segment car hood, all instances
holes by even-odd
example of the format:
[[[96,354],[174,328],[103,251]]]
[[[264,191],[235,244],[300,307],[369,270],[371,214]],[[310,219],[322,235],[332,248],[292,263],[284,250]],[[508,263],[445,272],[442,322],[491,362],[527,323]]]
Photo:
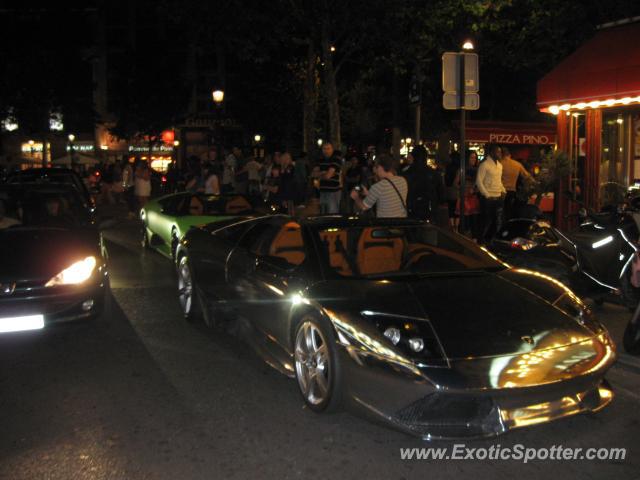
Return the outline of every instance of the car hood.
[[[507,272],[503,274],[486,273],[454,276],[440,276],[414,279],[358,280],[335,282],[343,285],[334,285],[325,298],[343,297],[349,291],[348,299],[333,307],[338,311],[343,309],[352,313],[367,311],[369,315],[379,313],[423,319],[431,324],[442,345],[445,355],[451,359],[508,355],[561,346],[586,340],[595,334],[552,304],[563,292],[543,279]]]
[[[97,231],[90,229],[26,228],[0,229],[0,282],[45,281],[69,266],[74,262],[82,259],[90,255],[99,255],[99,237]]]

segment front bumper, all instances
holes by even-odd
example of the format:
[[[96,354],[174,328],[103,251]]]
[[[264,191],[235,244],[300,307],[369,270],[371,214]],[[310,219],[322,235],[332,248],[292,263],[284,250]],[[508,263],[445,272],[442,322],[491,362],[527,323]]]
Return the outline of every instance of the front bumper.
[[[39,288],[26,291],[17,291],[14,295],[0,297],[0,319],[7,317],[17,317],[33,315],[43,315],[45,327],[49,325],[92,318],[98,316],[102,313],[104,306],[105,293],[108,287],[108,276],[106,270],[101,268],[86,285],[44,288]]]
[[[364,349],[350,345],[340,345],[347,397],[369,416],[390,426],[426,440],[491,437],[518,428],[547,422],[585,412],[597,412],[611,402],[614,395],[603,376],[615,361],[615,347],[606,334],[588,341],[558,349],[544,361],[533,363],[524,370],[523,363],[531,360],[532,354],[520,354],[498,357],[451,361],[447,367],[419,367],[414,364],[391,361]]]

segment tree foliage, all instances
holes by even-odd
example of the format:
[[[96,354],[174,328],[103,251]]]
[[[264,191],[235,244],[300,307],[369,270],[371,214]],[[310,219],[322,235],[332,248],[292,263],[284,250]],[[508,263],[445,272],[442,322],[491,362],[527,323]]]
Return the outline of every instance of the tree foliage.
[[[481,109],[471,117],[504,120],[534,120],[542,118],[535,105],[535,83],[594,32],[596,24],[640,14],[640,3],[629,0],[567,2],[562,0],[408,0],[276,0],[264,3],[253,0],[222,0],[214,2],[195,0],[140,0],[127,7],[98,1],[95,7],[100,15],[135,15],[133,35],[122,31],[117,48],[121,55],[108,64],[114,132],[121,136],[156,133],[182,120],[189,112],[194,79],[189,76],[189,62],[195,58],[214,69],[208,81],[224,83],[226,113],[250,132],[258,132],[271,142],[298,146],[303,135],[303,103],[313,110],[311,131],[326,138],[339,117],[341,136],[350,144],[377,141],[394,125],[408,132],[413,122],[407,96],[410,77],[418,67],[422,74],[423,127],[429,137],[449,128],[452,114],[441,109],[441,53],[458,50],[465,37],[473,39],[480,57]],[[12,109],[25,131],[44,131],[49,110],[62,109],[73,128],[89,130],[94,118],[91,102],[91,67],[94,36],[91,8],[76,10],[53,6],[34,12],[29,8],[1,13],[4,22],[0,87],[0,114]],[[334,46],[329,63],[322,43]],[[37,33],[24,40],[23,31]],[[310,85],[315,89],[315,97],[308,97]]]

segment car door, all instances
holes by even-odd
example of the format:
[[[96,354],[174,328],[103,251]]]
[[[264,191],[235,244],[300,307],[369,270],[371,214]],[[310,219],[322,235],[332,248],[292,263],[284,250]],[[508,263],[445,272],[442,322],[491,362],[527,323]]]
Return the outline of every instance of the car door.
[[[255,224],[253,220],[244,220],[230,223],[217,229],[203,229],[208,233],[207,240],[188,247],[197,275],[199,284],[207,297],[226,302],[233,302],[235,297],[234,291],[228,287],[226,272],[227,262],[242,236]]]
[[[275,217],[246,239],[246,276],[236,284],[241,286],[241,292],[243,300],[243,312],[262,333],[282,346],[287,344],[289,330],[288,319],[293,299],[302,287],[304,265],[307,255],[303,239],[301,226],[287,217]]]
[[[253,252],[265,233],[272,229],[272,218],[264,217],[254,221],[240,239],[229,255],[226,263],[225,276],[228,293],[228,297],[233,301],[235,309],[242,315],[246,315],[250,313],[248,310],[248,303],[255,296],[250,290],[252,287],[252,283],[249,277],[254,273],[256,265],[256,256]]]
[[[175,195],[157,200],[155,204],[146,209],[147,224],[152,234],[158,238],[164,245],[168,245],[170,237],[170,231],[173,220],[177,214],[177,208],[179,203],[184,200],[184,195]]]

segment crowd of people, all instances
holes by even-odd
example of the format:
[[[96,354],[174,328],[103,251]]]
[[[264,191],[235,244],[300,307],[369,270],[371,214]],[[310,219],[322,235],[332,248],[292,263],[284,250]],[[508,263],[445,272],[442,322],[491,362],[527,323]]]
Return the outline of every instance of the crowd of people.
[[[213,195],[231,193],[243,194],[252,199],[266,202],[291,215],[306,212],[311,204],[317,205],[317,213],[374,215],[378,217],[415,217],[425,219],[457,231],[460,227],[460,200],[461,178],[460,159],[457,152],[453,152],[447,164],[434,168],[428,165],[426,148],[417,144],[399,165],[387,154],[346,157],[328,141],[322,145],[320,158],[310,159],[305,153],[296,158],[288,151],[276,151],[261,158],[245,155],[235,146],[227,155],[218,157],[214,150],[206,162],[195,156],[189,158],[180,170],[173,161],[163,176],[163,193],[190,191]],[[465,233],[480,243],[486,243],[501,227],[504,220],[512,217],[516,211],[518,178],[532,178],[522,164],[511,157],[507,147],[491,144],[482,163],[475,151],[467,151],[464,188],[464,217]],[[102,180],[107,196],[120,196],[129,204],[132,214],[145,204],[151,194],[152,171],[144,160],[137,159],[132,165],[127,159],[105,168]]]

